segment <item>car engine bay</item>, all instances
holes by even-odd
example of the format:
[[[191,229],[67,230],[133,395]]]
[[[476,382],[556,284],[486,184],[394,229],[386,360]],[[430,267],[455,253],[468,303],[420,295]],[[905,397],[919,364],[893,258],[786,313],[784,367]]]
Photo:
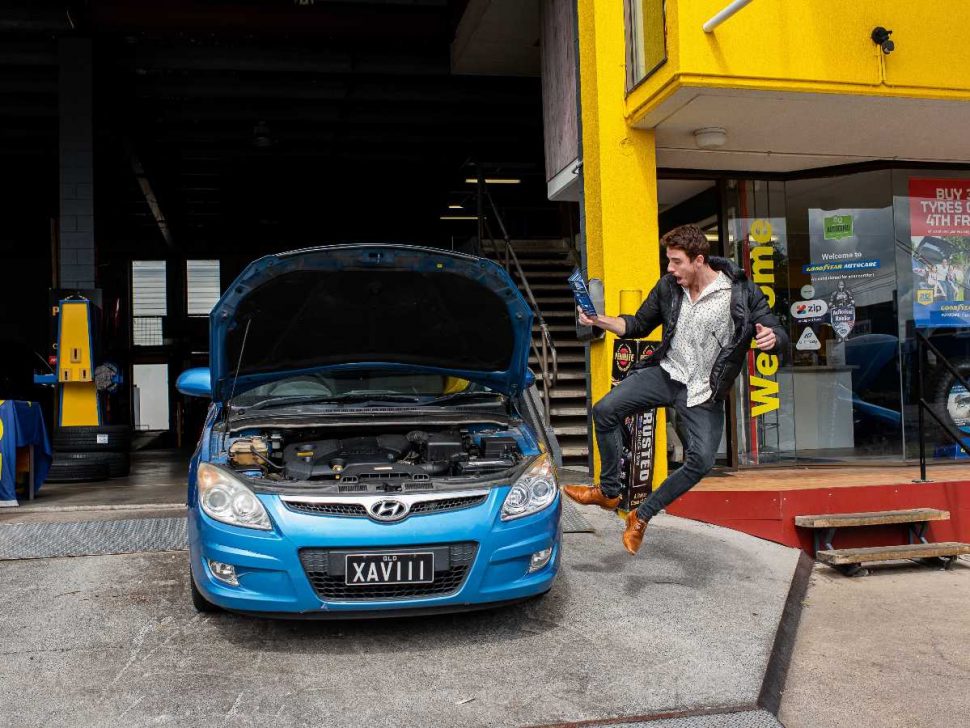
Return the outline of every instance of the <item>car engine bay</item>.
[[[269,430],[230,438],[227,454],[229,467],[247,477],[272,481],[282,485],[289,482],[307,485],[338,485],[339,492],[397,491],[431,488],[433,478],[476,478],[505,471],[519,464],[524,457],[515,438],[509,431],[492,427],[471,426],[460,429],[408,430],[393,432],[388,428],[338,439],[325,429],[299,430]]]

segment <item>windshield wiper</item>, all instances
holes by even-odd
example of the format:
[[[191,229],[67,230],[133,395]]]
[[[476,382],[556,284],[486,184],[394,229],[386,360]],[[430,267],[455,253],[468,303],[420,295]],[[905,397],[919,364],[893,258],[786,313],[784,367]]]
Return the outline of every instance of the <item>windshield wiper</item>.
[[[374,392],[361,392],[336,395],[321,395],[317,396],[295,395],[276,397],[261,400],[251,404],[233,404],[232,406],[241,410],[246,410],[268,408],[290,405],[357,402],[373,401],[378,402],[404,402],[411,403],[420,401],[419,396]]]
[[[504,395],[500,393],[496,392],[475,391],[471,392],[457,392],[441,396],[427,401],[422,404],[427,405],[436,405],[458,401],[466,402],[472,400],[490,400],[500,402],[504,401]]]

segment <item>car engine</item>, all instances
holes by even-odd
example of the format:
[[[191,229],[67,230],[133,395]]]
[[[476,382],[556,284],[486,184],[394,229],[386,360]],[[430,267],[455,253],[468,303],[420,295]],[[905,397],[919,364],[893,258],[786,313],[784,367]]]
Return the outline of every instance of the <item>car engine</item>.
[[[514,437],[502,430],[449,430],[435,431],[411,430],[405,433],[381,433],[337,439],[312,432],[290,433],[277,432],[234,438],[229,446],[228,457],[230,466],[252,477],[262,477],[280,481],[327,482],[345,485],[361,484],[360,488],[340,489],[366,491],[368,482],[376,485],[397,483],[410,486],[429,484],[432,477],[474,477],[504,471],[515,465],[523,458]]]

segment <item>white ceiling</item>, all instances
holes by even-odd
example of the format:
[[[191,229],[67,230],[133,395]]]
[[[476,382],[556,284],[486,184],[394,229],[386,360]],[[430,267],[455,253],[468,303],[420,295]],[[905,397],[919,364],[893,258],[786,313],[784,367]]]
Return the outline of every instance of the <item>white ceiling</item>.
[[[685,180],[659,179],[657,183],[658,205],[660,213],[661,212],[702,192],[714,186],[715,182],[711,180]]]
[[[891,159],[934,162],[970,162],[970,104],[962,102],[822,94],[768,92],[702,88],[683,88],[639,122],[638,127],[656,129],[658,166],[669,168],[784,172],[850,163]],[[694,142],[693,130],[715,126],[727,130],[727,144],[719,150],[700,150]]]

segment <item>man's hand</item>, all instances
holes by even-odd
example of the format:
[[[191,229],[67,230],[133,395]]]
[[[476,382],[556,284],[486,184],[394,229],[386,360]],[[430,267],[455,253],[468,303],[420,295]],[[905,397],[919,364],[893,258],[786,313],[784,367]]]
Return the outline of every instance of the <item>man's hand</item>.
[[[614,317],[603,315],[598,315],[591,317],[586,315],[581,308],[577,306],[578,318],[579,323],[584,326],[592,326],[600,328],[622,337],[626,331],[626,321],[619,317]]]
[[[583,311],[581,307],[577,306],[578,318],[580,325],[590,327],[594,326],[598,324],[599,316],[588,317]]]
[[[763,351],[767,351],[773,349],[776,344],[776,336],[772,329],[766,327],[760,324],[756,324],[755,340],[758,348]]]

